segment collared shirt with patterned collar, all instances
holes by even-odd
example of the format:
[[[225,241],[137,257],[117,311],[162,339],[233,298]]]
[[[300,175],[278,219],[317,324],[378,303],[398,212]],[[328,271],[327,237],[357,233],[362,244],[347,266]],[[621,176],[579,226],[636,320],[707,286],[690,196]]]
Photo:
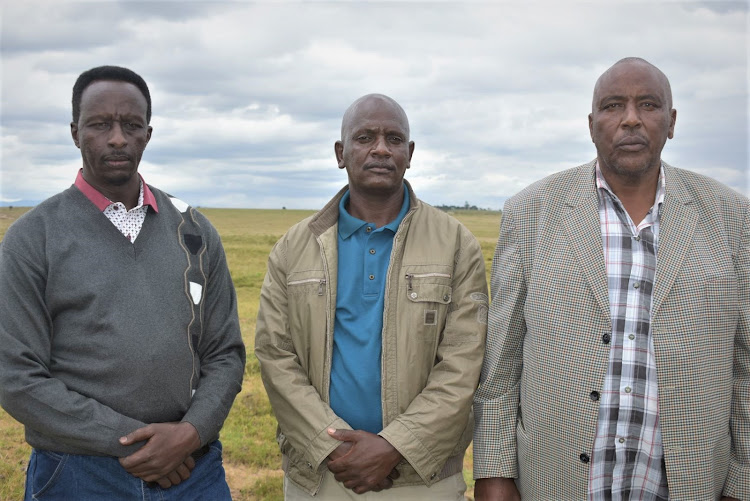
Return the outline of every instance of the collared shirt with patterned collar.
[[[599,201],[599,215],[608,282],[610,310],[612,325],[610,359],[601,394],[592,391],[591,399],[600,399],[598,423],[590,470],[589,500],[668,500],[668,489],[659,419],[657,372],[650,322],[653,286],[656,273],[660,214],[665,194],[665,181],[663,165],[661,169],[654,204],[642,221],[636,226],[605,180],[597,163],[596,170],[596,183]]]
[[[139,196],[137,205],[129,211],[122,202],[113,202],[93,187],[83,177],[81,168],[75,181],[75,185],[114,225],[131,243],[135,242],[144,222],[149,205],[158,213],[158,207],[155,199],[149,187],[144,182],[139,173],[140,181]]]

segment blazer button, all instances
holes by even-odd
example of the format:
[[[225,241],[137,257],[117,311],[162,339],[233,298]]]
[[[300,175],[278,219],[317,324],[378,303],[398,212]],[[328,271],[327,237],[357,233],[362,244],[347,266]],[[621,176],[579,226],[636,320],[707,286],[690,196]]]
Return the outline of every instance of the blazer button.
[[[602,342],[605,344],[609,344],[611,340],[611,336],[609,333],[605,333],[602,337]]]
[[[583,463],[589,463],[590,459],[589,455],[585,453],[581,453],[579,457],[580,461]]]
[[[591,400],[595,402],[599,400],[600,398],[600,393],[596,391],[592,391],[590,394],[590,396]]]

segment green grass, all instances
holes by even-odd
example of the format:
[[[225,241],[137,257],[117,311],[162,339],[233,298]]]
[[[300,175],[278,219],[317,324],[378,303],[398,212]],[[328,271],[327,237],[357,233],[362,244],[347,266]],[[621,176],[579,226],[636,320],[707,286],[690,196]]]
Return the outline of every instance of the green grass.
[[[315,212],[313,211],[288,210],[220,209],[200,209],[216,227],[222,238],[238,297],[238,306],[243,339],[249,350],[242,391],[237,398],[221,433],[228,481],[235,500],[283,500],[281,460],[275,438],[276,422],[260,379],[258,363],[252,352],[260,289],[266,269],[267,257],[273,245],[290,226]],[[23,427],[0,409],[0,500],[13,501],[23,499],[24,472],[30,449],[23,439]],[[469,228],[480,242],[488,272],[498,233],[500,214],[496,212],[458,210],[452,214]],[[4,235],[8,226],[29,208],[0,208],[0,238]],[[465,460],[464,476],[471,491],[473,484],[471,477],[471,448]]]

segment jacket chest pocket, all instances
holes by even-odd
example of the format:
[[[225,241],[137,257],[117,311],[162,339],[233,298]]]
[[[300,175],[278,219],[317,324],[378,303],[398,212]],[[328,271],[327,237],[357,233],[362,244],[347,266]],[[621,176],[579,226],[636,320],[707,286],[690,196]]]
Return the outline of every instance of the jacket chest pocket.
[[[431,334],[435,335],[442,331],[447,313],[449,309],[452,298],[451,273],[439,271],[421,271],[405,274],[406,286],[406,297],[409,307],[413,311],[412,320],[416,329],[424,334]]]
[[[309,271],[290,273],[287,277],[287,292],[288,328],[296,351],[303,366],[307,367],[311,364],[315,365],[319,361],[324,360],[324,352],[326,345],[326,338],[328,303],[328,285],[322,270],[309,270]]]

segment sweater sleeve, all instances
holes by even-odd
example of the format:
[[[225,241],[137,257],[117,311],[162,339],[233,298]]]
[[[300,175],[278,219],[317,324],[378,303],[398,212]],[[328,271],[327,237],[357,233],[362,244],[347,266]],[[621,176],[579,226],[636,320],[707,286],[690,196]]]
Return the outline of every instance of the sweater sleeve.
[[[46,267],[41,263],[28,257],[40,254],[34,246],[26,245],[28,238],[18,238],[22,231],[17,224],[8,230],[0,246],[0,357],[0,404],[10,415],[30,429],[49,437],[66,448],[98,455],[124,456],[136,451],[141,444],[123,448],[118,442],[119,438],[146,424],[121,414],[93,399],[67,388],[65,384],[51,374],[50,367],[54,366],[52,320],[45,302]]]
[[[205,301],[205,328],[197,347],[200,361],[200,379],[189,408],[182,420],[190,423],[197,429],[202,446],[216,438],[230,410],[236,394],[241,390],[245,363],[245,349],[239,325],[236,294],[230,274],[221,240],[215,228],[203,216],[197,216],[205,230],[209,265]]]

